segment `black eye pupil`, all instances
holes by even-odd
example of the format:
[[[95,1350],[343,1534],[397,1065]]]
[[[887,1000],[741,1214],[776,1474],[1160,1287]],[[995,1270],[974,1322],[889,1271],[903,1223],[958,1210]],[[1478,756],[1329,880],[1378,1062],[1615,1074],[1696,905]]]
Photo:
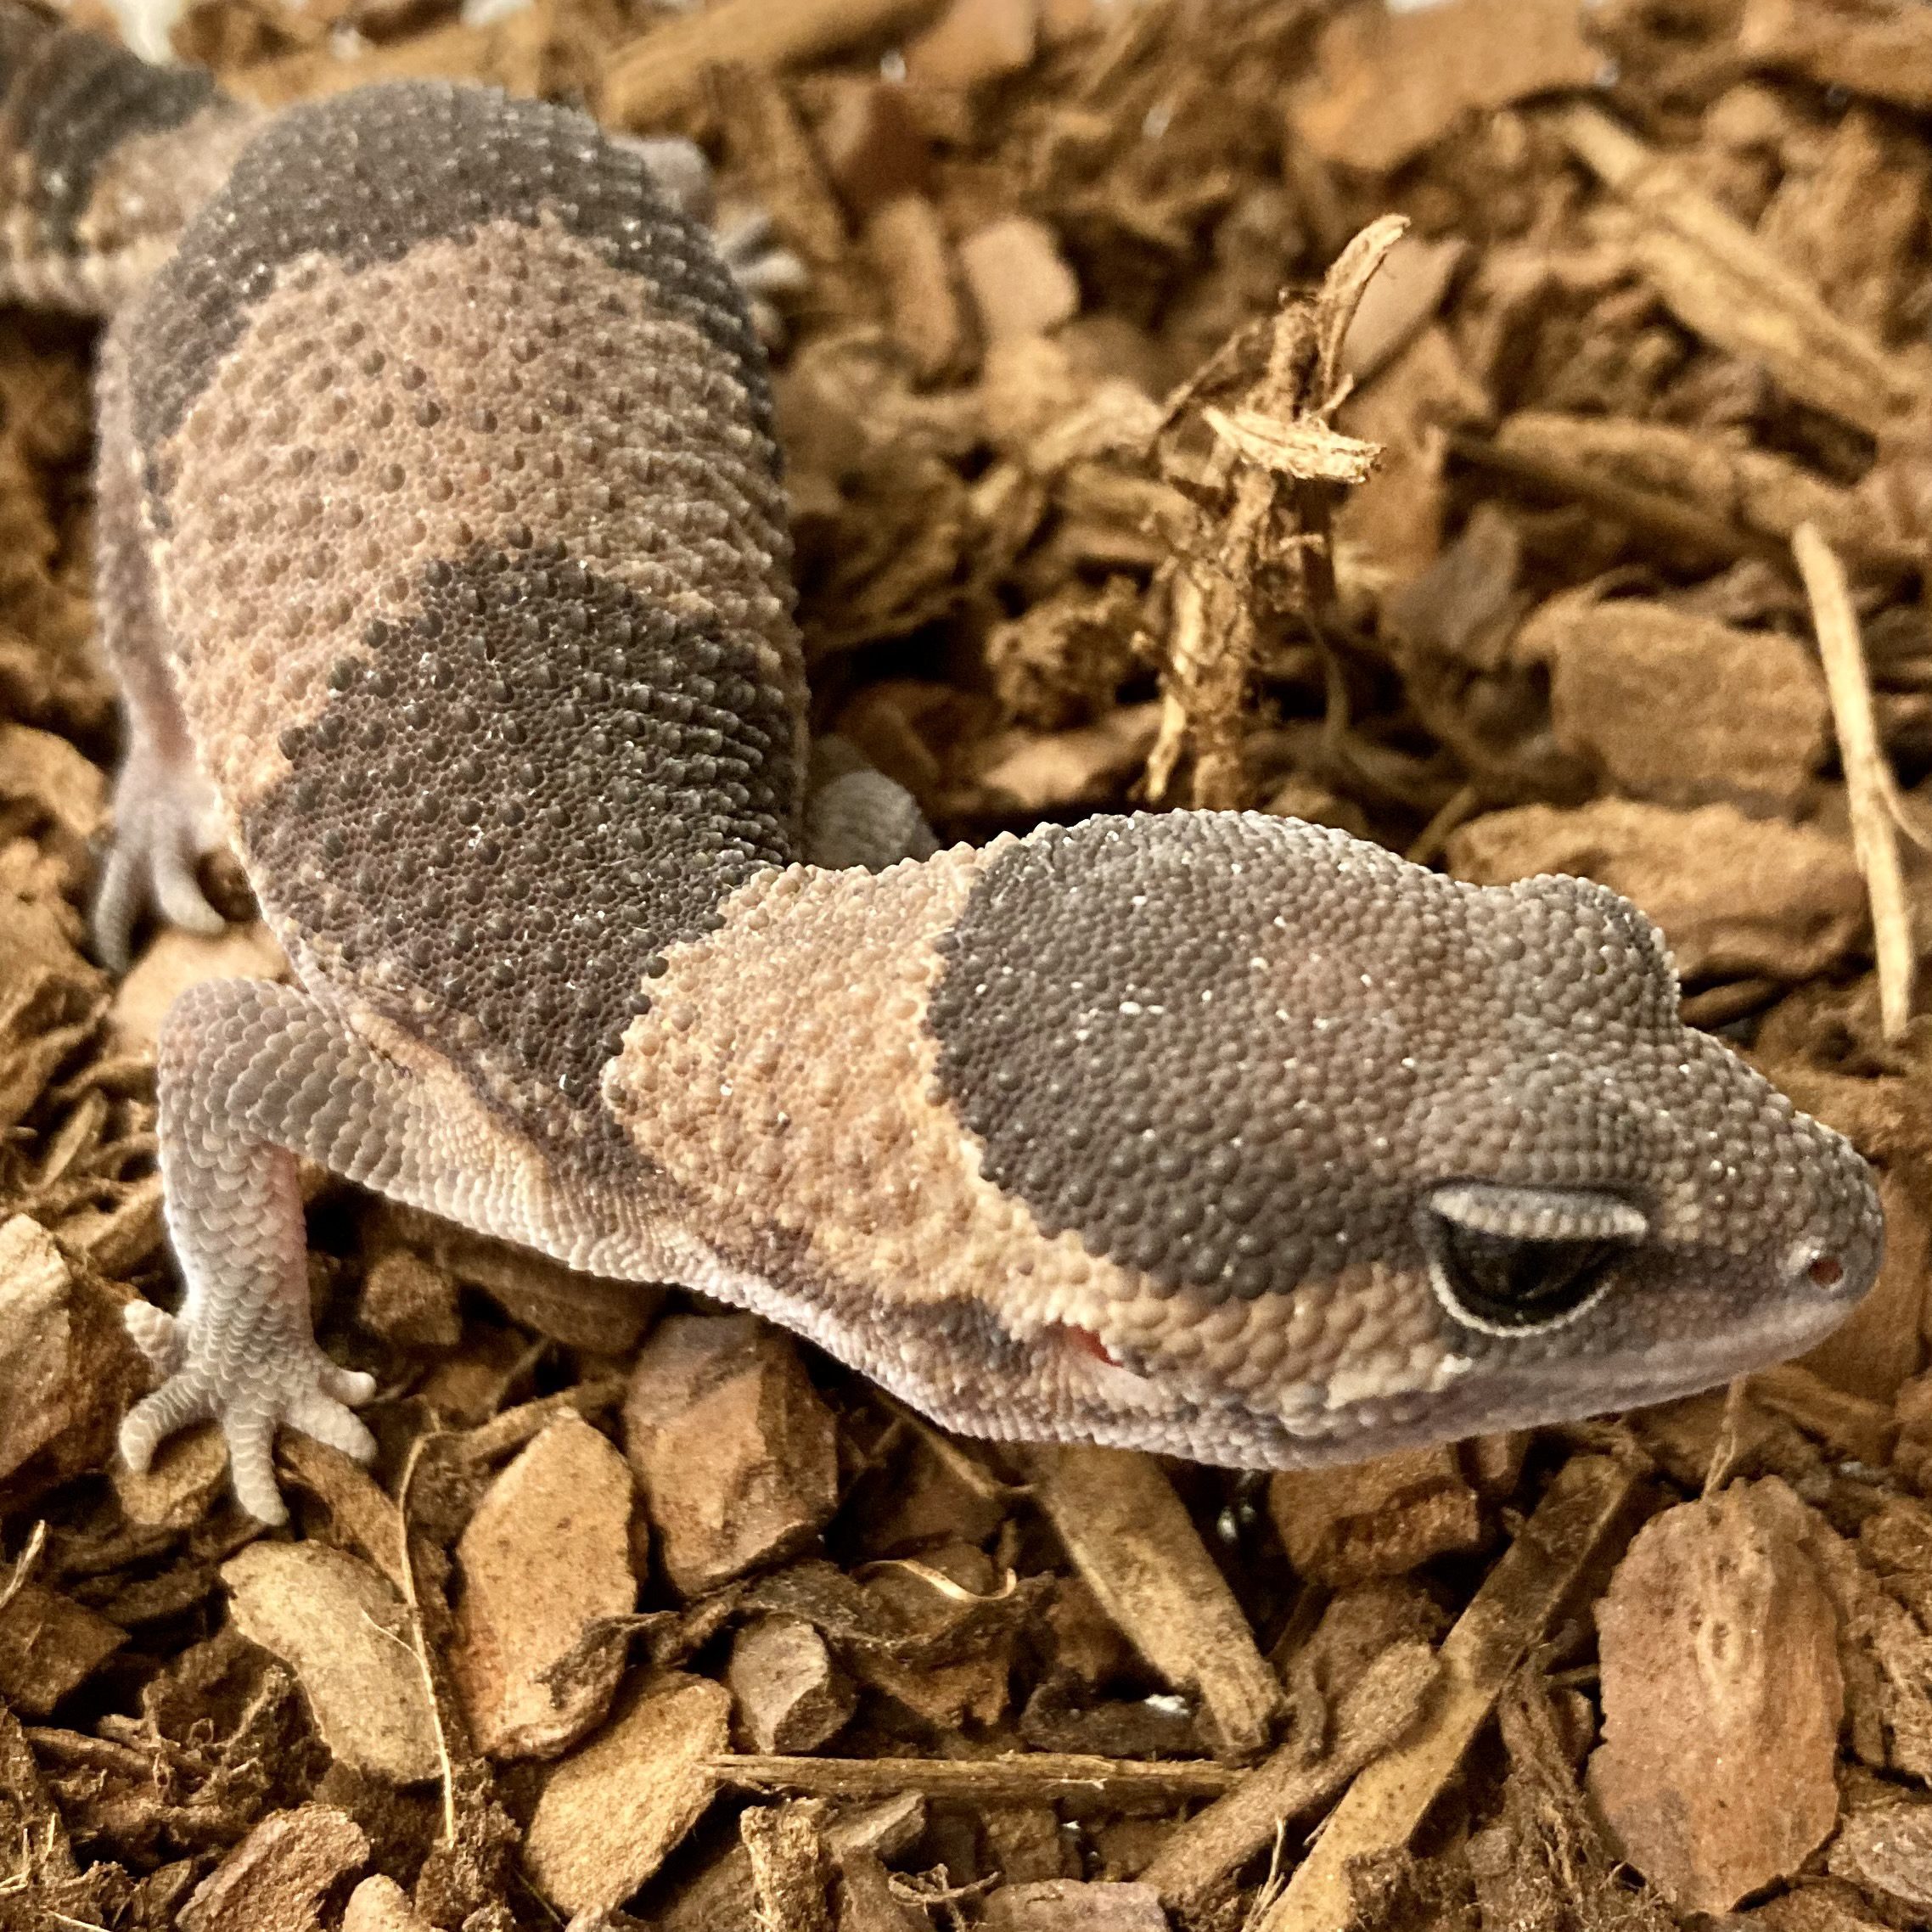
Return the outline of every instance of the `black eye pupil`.
[[[1621,1244],[1604,1240],[1530,1240],[1485,1233],[1446,1219],[1439,1221],[1441,1261],[1453,1298],[1471,1314],[1494,1325],[1528,1329],[1542,1325],[1576,1308],[1593,1289]]]

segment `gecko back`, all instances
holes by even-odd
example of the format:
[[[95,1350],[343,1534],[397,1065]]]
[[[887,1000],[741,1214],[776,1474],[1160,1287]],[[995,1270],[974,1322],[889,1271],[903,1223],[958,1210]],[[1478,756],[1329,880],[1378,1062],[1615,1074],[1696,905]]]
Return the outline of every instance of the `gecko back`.
[[[305,985],[373,1010],[465,1069],[525,1134],[555,1145],[600,1133],[593,1090],[663,946],[700,932],[732,885],[794,854],[801,780],[802,668],[789,614],[789,555],[762,362],[731,278],[698,227],[664,202],[642,162],[577,114],[472,88],[426,83],[377,87],[283,114],[255,138],[115,334],[124,407],[105,411],[109,455],[141,503],[163,644],[192,739],[269,918]]]

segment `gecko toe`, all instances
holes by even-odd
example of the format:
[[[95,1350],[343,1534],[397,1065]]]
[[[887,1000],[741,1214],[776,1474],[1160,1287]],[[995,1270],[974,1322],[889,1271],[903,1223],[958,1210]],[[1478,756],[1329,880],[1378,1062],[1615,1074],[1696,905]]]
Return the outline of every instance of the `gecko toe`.
[[[90,917],[96,955],[112,970],[123,973],[132,961],[133,932],[143,913],[151,908],[166,921],[210,936],[223,930],[227,922],[202,892],[196,873],[199,858],[221,845],[222,830],[211,787],[179,755],[170,756],[137,736],[116,783],[114,804],[115,829]]]
[[[289,1427],[338,1450],[362,1463],[373,1459],[378,1445],[369,1429],[343,1403],[318,1390],[290,1404],[284,1418]]]
[[[124,974],[131,966],[132,933],[143,904],[143,880],[132,841],[115,844],[108,854],[90,916],[91,937],[96,956],[113,974]]]
[[[372,1375],[340,1368],[313,1345],[272,1333],[221,1337],[201,1331],[145,1303],[130,1304],[123,1320],[148,1358],[165,1377],[160,1386],[132,1409],[121,1425],[118,1446],[130,1469],[144,1474],[160,1443],[190,1423],[210,1418],[218,1422],[229,1449],[233,1492],[244,1508],[267,1524],[287,1519],[272,1469],[274,1431],[284,1424],[365,1463],[373,1458],[377,1443],[349,1406],[368,1399],[376,1386]]]
[[[233,1407],[222,1415],[222,1427],[230,1457],[232,1486],[236,1500],[247,1514],[272,1526],[284,1523],[289,1516],[272,1468],[272,1442],[277,1417],[272,1409],[250,1406]]]
[[[353,1407],[368,1401],[375,1392],[376,1382],[374,1376],[365,1372],[345,1369],[330,1362],[323,1368],[318,1379],[323,1394],[338,1402]]]
[[[137,1300],[127,1304],[123,1310],[123,1324],[151,1366],[160,1376],[171,1377],[182,1363],[184,1350],[183,1329],[175,1317],[148,1302]]]
[[[272,1466],[276,1428],[284,1425],[343,1452],[361,1463],[372,1459],[377,1447],[373,1435],[346,1405],[373,1393],[373,1377],[339,1368],[312,1344],[280,1351],[272,1367],[258,1369],[222,1392],[213,1407],[230,1446],[234,1495],[245,1510],[267,1524],[287,1519]]]
[[[196,854],[183,849],[158,851],[152,857],[152,886],[155,906],[164,920],[193,932],[212,937],[224,930],[227,922],[202,892],[196,873]]]
[[[117,1446],[126,1465],[137,1474],[145,1474],[160,1444],[189,1423],[212,1412],[203,1388],[177,1373],[133,1407],[121,1423]]]

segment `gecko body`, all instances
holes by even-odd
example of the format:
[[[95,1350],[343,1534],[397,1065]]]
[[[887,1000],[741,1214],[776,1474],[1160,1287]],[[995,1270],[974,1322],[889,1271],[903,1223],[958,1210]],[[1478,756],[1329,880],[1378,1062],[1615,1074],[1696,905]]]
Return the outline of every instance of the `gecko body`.
[[[192,861],[218,834],[239,851],[295,981],[198,986],[169,1014],[159,1050],[161,1171],[183,1302],[132,1317],[160,1379],[123,1431],[133,1464],[191,1418],[221,1421],[244,1504],[279,1516],[270,1443],[283,1423],[363,1454],[366,1379],[332,1364],[310,1333],[296,1159],[586,1269],[686,1284],[783,1322],[952,1427],[995,1436],[1114,1442],[1255,1468],[1335,1460],[1678,1394],[1798,1351],[1839,1321],[1875,1276],[1882,1223],[1864,1164],[1719,1044],[1685,1027],[1660,936],[1623,899],[1574,879],[1473,889],[1333,831],[1253,814],[1132,815],[936,852],[913,806],[876,774],[809,761],[785,520],[763,359],[728,267],[639,154],[565,110],[427,82],[367,88],[258,122],[203,87],[93,50],[139,111],[74,124],[26,113],[31,69],[76,39],[8,14],[0,44],[14,176],[4,232],[14,284],[115,310],[101,363],[100,604],[130,722],[102,924],[112,946],[142,903],[205,924]]]

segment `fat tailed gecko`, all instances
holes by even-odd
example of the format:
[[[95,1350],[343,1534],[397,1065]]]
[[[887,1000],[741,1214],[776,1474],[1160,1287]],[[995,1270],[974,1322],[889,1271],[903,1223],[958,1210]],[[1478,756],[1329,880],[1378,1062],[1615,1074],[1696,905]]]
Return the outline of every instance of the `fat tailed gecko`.
[[[311,1332],[298,1156],[400,1200],[602,1274],[679,1283],[783,1323],[951,1428],[994,1437],[1092,1441],[1255,1469],[1323,1463],[1669,1397],[1796,1352],[1838,1323],[1874,1279],[1883,1222],[1865,1164],[1720,1044],[1682,1024],[1672,963],[1650,922],[1611,890],[1566,877],[1476,890],[1334,831],[1250,812],[1109,816],[937,851],[910,800],[874,772],[812,766],[767,373],[739,286],[663,166],[574,111],[460,85],[380,84],[267,116],[0,0],[0,274],[16,295],[110,312],[99,361],[98,613],[125,695],[128,742],[98,925],[113,956],[143,902],[190,926],[215,922],[193,879],[203,848],[233,841],[295,979],[199,984],[167,1016],[158,1051],[160,1158],[182,1304],[129,1311],[159,1380],[121,1432],[134,1467],[191,1419],[220,1423],[244,1508],[280,1519],[271,1443],[283,1424],[365,1457],[370,1378],[332,1362]]]

